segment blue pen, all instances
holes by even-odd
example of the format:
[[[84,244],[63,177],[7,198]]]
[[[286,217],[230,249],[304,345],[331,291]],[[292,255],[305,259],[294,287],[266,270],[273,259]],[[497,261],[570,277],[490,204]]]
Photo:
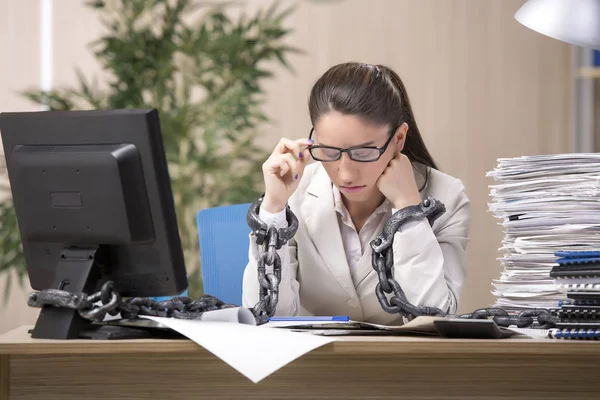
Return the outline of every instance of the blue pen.
[[[269,321],[275,322],[288,321],[312,322],[317,321],[321,322],[322,321],[348,321],[350,320],[349,316],[286,316],[282,317],[269,317]]]

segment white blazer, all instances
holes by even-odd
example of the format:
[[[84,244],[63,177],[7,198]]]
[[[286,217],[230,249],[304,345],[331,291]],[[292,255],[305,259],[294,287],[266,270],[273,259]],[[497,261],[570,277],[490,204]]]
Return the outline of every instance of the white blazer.
[[[371,246],[365,248],[356,270],[351,271],[345,254],[335,209],[332,183],[319,161],[307,166],[298,188],[287,203],[299,220],[299,227],[294,237],[278,251],[282,260],[282,278],[276,315],[347,315],[354,320],[385,324],[402,324],[404,320],[400,315],[389,314],[382,309],[374,292],[379,279],[371,264]],[[422,198],[430,195],[445,204],[446,212],[430,226],[427,220],[412,222],[401,228],[394,236],[393,251],[394,260],[393,275],[402,288],[409,302],[416,305],[437,307],[449,313],[456,312],[466,273],[466,246],[469,240],[470,212],[470,202],[461,181],[431,168],[427,184],[421,191]],[[252,233],[249,237],[249,261],[244,272],[242,306],[253,307],[259,299],[259,288],[256,258],[261,252]],[[424,169],[415,168],[415,176],[418,187],[422,188],[425,181]],[[379,233],[391,215],[391,209],[380,223],[370,241]]]

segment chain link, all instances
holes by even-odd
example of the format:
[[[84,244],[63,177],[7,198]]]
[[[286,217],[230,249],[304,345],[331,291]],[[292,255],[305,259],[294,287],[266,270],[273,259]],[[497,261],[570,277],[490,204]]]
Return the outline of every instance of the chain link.
[[[247,223],[255,235],[257,244],[263,247],[262,252],[258,255],[257,259],[258,281],[260,286],[259,291],[259,299],[252,311],[256,319],[258,324],[266,323],[269,317],[274,315],[278,303],[279,295],[279,286],[282,274],[281,269],[281,259],[277,251],[294,236],[298,228],[298,219],[288,206],[286,206],[286,217],[288,224],[287,228],[276,229],[273,225],[269,226],[259,218],[260,207],[262,203],[263,195],[261,198],[250,206],[246,218]],[[267,267],[272,267],[272,272],[267,272]]]
[[[121,298],[112,281],[107,281],[99,291],[90,295],[83,293],[73,293],[56,289],[48,289],[31,293],[28,298],[28,306],[40,308],[47,305],[58,307],[64,307],[77,310],[80,316],[89,321],[102,322],[107,314],[114,316],[120,313],[122,318],[129,319],[137,319],[139,315],[143,315],[163,317],[171,317],[181,319],[197,319],[203,312],[229,308],[238,306],[225,303],[213,296],[205,294],[196,300],[183,296],[176,296],[164,301],[158,302],[148,297],[136,297],[125,300]],[[101,301],[101,305],[95,304]]]
[[[407,207],[396,212],[387,222],[381,234],[370,243],[372,250],[372,267],[377,273],[379,280],[375,290],[377,299],[384,310],[389,313],[402,315],[410,320],[419,316],[445,316],[466,319],[486,319],[490,317],[500,326],[515,325],[519,328],[533,326],[537,320],[539,326],[546,329],[555,326],[555,319],[549,310],[543,309],[524,310],[517,316],[511,316],[506,310],[499,308],[483,308],[470,313],[458,315],[451,315],[438,308],[425,306],[419,307],[412,304],[407,300],[404,292],[398,283],[393,277],[393,250],[392,246],[395,233],[403,225],[411,221],[427,218],[430,225],[446,211],[445,206],[433,197],[429,196],[418,205]],[[386,294],[391,295],[389,299]]]

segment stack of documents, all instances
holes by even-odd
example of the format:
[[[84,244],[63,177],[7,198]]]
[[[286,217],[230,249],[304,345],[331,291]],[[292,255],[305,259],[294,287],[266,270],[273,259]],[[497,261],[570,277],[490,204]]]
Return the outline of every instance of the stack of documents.
[[[577,153],[567,154],[528,156],[499,159],[497,167],[486,175],[494,178],[496,184],[490,185],[491,202],[488,207],[502,226],[505,234],[500,250],[502,255],[499,259],[503,267],[501,277],[493,282],[496,305],[515,312],[534,307],[554,308],[567,297],[565,291],[550,275],[552,268],[557,265],[557,251],[600,251],[600,154]]]

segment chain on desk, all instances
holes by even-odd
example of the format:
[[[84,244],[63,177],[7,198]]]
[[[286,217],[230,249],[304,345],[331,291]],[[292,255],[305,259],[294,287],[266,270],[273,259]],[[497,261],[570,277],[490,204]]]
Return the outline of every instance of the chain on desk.
[[[120,313],[122,318],[135,319],[140,315],[164,317],[171,317],[181,319],[197,319],[203,312],[238,306],[225,303],[213,296],[207,294],[203,295],[197,300],[182,296],[176,296],[164,301],[158,302],[148,297],[136,297],[125,300],[121,298],[112,281],[105,282],[100,291],[89,295],[85,293],[73,293],[56,289],[48,289],[31,293],[28,299],[28,305],[32,307],[41,307],[48,305],[73,309],[78,311],[79,315],[86,320],[99,322],[103,321],[107,314],[114,316]],[[95,304],[100,301],[101,305]]]
[[[410,320],[419,316],[445,316],[472,319],[486,319],[491,317],[499,326],[515,325],[520,328],[536,326],[545,329],[556,326],[556,318],[548,309],[534,309],[522,311],[518,316],[512,316],[503,308],[483,308],[467,314],[451,315],[438,308],[423,306],[415,306],[408,301],[400,285],[393,277],[393,240],[395,234],[401,226],[409,222],[426,218],[431,226],[445,211],[445,206],[432,197],[428,197],[419,204],[399,210],[387,221],[380,235],[371,242],[372,252],[372,266],[378,276],[379,281],[375,289],[375,294],[383,310],[389,313],[402,315]],[[34,307],[49,305],[74,309],[85,319],[93,321],[102,321],[107,314],[116,315],[120,313],[123,318],[133,319],[141,315],[190,319],[197,319],[203,312],[239,306],[225,303],[213,296],[206,294],[195,300],[188,297],[177,296],[161,302],[156,301],[151,298],[132,298],[124,301],[115,289],[113,282],[106,282],[100,291],[91,295],[52,289],[31,293],[28,300],[28,305]],[[287,228],[277,229],[273,226],[268,227],[258,216],[263,197],[249,207],[246,219],[256,238],[257,244],[264,247],[257,258],[258,280],[260,287],[258,303],[251,309],[258,324],[265,324],[275,311],[278,303],[281,276],[281,258],[276,252],[294,236],[298,228],[298,219],[287,205],[286,208]],[[272,267],[272,272],[267,272],[267,267]],[[99,300],[103,305],[95,305]],[[391,294],[389,300],[385,294]]]

